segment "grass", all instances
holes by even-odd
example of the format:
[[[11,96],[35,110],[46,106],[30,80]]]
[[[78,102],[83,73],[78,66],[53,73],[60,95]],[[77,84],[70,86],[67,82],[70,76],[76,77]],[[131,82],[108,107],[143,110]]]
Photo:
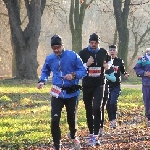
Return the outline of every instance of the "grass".
[[[7,81],[2,80],[0,84],[0,102],[1,110],[0,124],[1,128],[0,129],[0,140],[2,141],[3,145],[10,145],[11,147],[12,143],[14,143],[20,147],[24,147],[31,144],[36,144],[42,141],[47,141],[51,140],[50,129],[50,99],[49,94],[50,86],[47,85],[43,90],[38,90],[36,87],[36,81],[23,81],[5,80]]]
[[[141,77],[133,76],[129,76],[129,78],[122,80],[122,83],[125,84],[131,84],[136,85],[137,84],[141,84]]]
[[[52,85],[48,84],[42,89],[38,90],[36,87],[37,81],[10,80],[0,80],[0,138],[0,149],[5,148],[13,150],[24,148],[30,145],[39,145],[43,143],[47,144],[51,143],[52,139],[50,132],[50,100],[49,91]],[[118,107],[118,119],[122,120],[121,114],[124,113],[140,111],[143,112],[143,106],[142,95],[141,90],[131,89],[122,89],[122,93],[119,98]],[[81,99],[79,102],[78,117],[78,125],[79,129],[83,128],[87,128],[86,124],[85,111],[83,103]],[[63,108],[62,113],[62,117],[60,123],[61,131],[64,136],[68,131],[68,127],[66,119],[66,115],[65,108]],[[107,116],[106,118],[105,122],[108,122]]]

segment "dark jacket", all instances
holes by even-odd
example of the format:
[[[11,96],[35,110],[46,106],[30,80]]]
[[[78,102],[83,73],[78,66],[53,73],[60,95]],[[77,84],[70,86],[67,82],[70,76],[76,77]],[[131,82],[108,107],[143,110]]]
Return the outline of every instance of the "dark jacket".
[[[104,78],[105,80],[104,73],[104,69],[103,64],[105,60],[106,62],[110,61],[110,57],[105,49],[101,48],[96,53],[92,53],[92,52],[87,49],[89,48],[85,48],[79,52],[79,54],[83,62],[83,63],[87,63],[87,62],[91,55],[94,59],[94,63],[90,65],[87,69],[87,76],[84,77],[82,81],[82,86],[85,87],[99,86],[104,84]]]
[[[128,73],[125,71],[124,61],[120,58],[116,57],[113,59],[113,65],[112,66],[114,70],[114,74],[116,78],[116,80],[117,81],[113,82],[109,80],[108,79],[107,84],[110,86],[108,87],[113,87],[119,85],[120,85],[121,81],[121,73],[125,75],[126,74]]]

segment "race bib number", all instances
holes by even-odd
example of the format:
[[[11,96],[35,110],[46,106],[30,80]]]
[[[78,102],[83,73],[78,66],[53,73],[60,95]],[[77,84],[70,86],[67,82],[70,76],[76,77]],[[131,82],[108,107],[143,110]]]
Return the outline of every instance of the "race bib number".
[[[92,77],[96,77],[100,76],[101,72],[101,67],[89,67],[88,76]]]
[[[117,73],[119,66],[113,66],[114,72],[115,73]]]
[[[58,97],[61,92],[61,88],[55,85],[53,85],[51,89],[50,94],[54,97],[58,98]]]

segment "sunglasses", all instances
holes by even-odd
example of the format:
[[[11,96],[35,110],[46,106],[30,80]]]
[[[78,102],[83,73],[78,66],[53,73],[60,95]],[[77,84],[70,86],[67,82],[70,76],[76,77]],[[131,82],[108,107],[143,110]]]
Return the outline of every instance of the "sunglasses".
[[[54,50],[57,50],[61,48],[61,45],[57,45],[59,46],[52,46],[50,47]]]

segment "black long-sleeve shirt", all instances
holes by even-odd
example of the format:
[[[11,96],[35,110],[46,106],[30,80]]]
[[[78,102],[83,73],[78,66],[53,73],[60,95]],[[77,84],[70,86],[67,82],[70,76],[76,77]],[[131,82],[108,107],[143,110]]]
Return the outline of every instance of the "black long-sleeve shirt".
[[[121,82],[121,73],[125,75],[126,74],[127,74],[126,70],[125,69],[124,62],[121,58],[115,57],[113,60],[113,65],[112,66],[114,70],[114,74],[116,78],[116,82],[112,82],[109,80],[107,80],[107,85],[108,83],[109,87],[113,87],[119,85]]]
[[[111,58],[110,57],[105,49],[101,48],[100,49],[97,53],[93,53],[86,48],[82,50],[79,53],[80,56],[83,62],[83,63],[87,63],[87,62],[91,55],[92,56],[94,60],[94,63],[89,66],[88,65],[87,72],[87,76],[83,78],[82,82],[82,86],[85,87],[99,86],[104,84],[104,78],[105,80],[104,73],[104,69],[103,65],[104,61],[109,62]]]

